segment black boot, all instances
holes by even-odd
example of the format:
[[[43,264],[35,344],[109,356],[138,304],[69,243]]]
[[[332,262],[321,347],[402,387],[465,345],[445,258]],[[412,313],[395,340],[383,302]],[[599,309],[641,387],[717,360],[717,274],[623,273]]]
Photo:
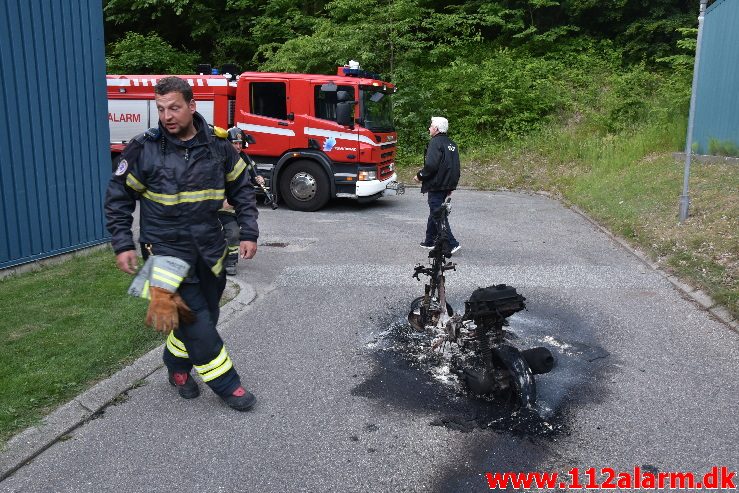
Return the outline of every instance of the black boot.
[[[169,372],[169,377],[168,379],[170,384],[177,387],[179,395],[183,398],[188,399],[197,398],[200,394],[199,388],[193,377],[189,373],[181,372]]]
[[[256,402],[256,397],[251,393],[243,388],[243,386],[239,386],[233,393],[227,396],[221,396],[228,406],[239,411],[247,411],[253,407]]]

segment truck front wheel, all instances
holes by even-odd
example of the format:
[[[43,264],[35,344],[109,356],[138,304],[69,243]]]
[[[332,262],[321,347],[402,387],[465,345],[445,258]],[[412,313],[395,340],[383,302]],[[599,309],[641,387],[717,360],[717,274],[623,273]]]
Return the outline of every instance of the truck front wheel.
[[[325,205],[330,197],[330,186],[328,177],[320,165],[314,162],[302,160],[290,164],[280,177],[280,195],[290,209],[302,211],[316,211]]]

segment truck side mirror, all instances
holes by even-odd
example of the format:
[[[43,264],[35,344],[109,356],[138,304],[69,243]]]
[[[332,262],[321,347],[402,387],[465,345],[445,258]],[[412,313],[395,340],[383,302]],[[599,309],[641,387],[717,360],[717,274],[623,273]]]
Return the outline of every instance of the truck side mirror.
[[[339,125],[353,127],[354,123],[354,119],[353,117],[355,101],[344,101],[337,103],[336,111],[336,120]]]

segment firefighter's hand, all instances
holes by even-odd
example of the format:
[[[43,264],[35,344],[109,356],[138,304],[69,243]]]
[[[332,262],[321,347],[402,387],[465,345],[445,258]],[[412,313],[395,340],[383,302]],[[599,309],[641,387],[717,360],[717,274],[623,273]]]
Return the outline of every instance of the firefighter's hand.
[[[135,274],[137,270],[137,255],[135,250],[130,250],[119,253],[116,257],[116,263],[118,268],[122,271],[129,274]]]
[[[413,179],[416,183],[420,183],[421,181],[418,177],[417,175],[414,175]]]
[[[146,324],[153,327],[156,330],[165,334],[177,329],[179,325],[178,304],[181,300],[177,294],[158,287],[150,287],[151,300],[146,315]]]
[[[263,176],[257,175],[255,179],[255,182],[260,186],[264,186],[265,184],[265,180]]]
[[[257,251],[257,243],[253,241],[241,241],[239,246],[240,254],[241,258],[246,259],[251,259],[256,255]]]

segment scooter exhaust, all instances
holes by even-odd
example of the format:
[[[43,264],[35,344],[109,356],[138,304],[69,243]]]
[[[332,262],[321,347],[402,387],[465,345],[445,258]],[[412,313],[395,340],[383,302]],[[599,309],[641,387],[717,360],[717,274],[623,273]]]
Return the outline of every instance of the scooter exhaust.
[[[521,355],[525,360],[533,374],[544,374],[549,372],[553,369],[555,361],[553,356],[549,349],[542,347],[537,347],[521,351]]]

